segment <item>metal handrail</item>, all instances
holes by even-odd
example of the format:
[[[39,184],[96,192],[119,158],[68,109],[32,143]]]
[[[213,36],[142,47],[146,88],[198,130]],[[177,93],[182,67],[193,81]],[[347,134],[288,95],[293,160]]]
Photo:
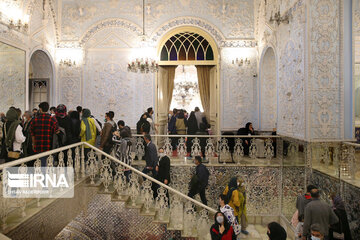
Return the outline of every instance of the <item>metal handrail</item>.
[[[83,145],[83,142],[78,142],[80,143],[77,143],[69,145],[52,150],[41,153],[34,155],[9,162],[8,163],[0,164],[0,170],[2,170],[5,168],[12,167],[18,165],[22,165],[20,164],[26,163],[30,161],[36,160],[40,158],[44,157],[72,148]]]
[[[192,198],[191,198],[184,194],[172,188],[157,180],[129,165],[124,163],[110,155],[95,147],[85,142],[84,141],[84,145],[86,145],[105,156],[111,160],[120,164],[126,168],[148,179],[153,182],[154,182],[162,187],[166,188],[167,190],[172,192],[193,203],[207,210],[212,213],[216,213],[217,212],[216,210],[205,205]]]

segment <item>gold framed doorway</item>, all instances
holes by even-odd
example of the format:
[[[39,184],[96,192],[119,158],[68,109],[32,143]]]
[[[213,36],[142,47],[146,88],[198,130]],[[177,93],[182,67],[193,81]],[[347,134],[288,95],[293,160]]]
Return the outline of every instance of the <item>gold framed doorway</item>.
[[[155,88],[156,92],[155,106],[156,110],[156,122],[158,126],[158,134],[167,134],[167,128],[168,114],[170,105],[169,96],[170,92],[168,87],[173,88],[173,83],[168,79],[175,76],[172,75],[176,66],[181,65],[209,66],[209,98],[207,102],[207,107],[203,106],[206,117],[210,124],[213,133],[218,134],[220,130],[219,114],[220,102],[220,84],[219,61],[219,53],[217,45],[211,35],[201,29],[194,27],[187,26],[173,29],[164,35],[159,42],[157,49],[157,55],[159,60],[159,71],[156,76]]]

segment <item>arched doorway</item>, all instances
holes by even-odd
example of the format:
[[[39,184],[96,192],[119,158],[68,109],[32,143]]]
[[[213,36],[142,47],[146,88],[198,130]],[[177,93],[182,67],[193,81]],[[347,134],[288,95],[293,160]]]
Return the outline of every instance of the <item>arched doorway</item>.
[[[219,57],[217,45],[211,36],[203,30],[193,27],[180,27],[168,32],[159,43],[158,48],[159,66],[159,70],[156,81],[156,103],[155,105],[157,112],[158,133],[163,134],[167,133],[167,128],[168,114],[172,100],[174,86],[175,70],[180,65],[185,66],[192,65],[196,67],[197,73],[197,78],[201,101],[205,116],[210,124],[213,132],[216,133],[219,129],[218,113],[219,111],[219,80],[218,61]]]
[[[272,47],[267,47],[264,51],[260,67],[260,125],[260,129],[264,131],[271,131],[276,128],[277,118],[277,81],[276,60],[275,53]]]
[[[29,109],[38,108],[39,103],[45,101],[49,102],[50,105],[53,104],[51,100],[51,87],[53,80],[53,66],[51,60],[48,55],[48,54],[41,50],[36,50],[32,55],[30,59],[29,74]]]

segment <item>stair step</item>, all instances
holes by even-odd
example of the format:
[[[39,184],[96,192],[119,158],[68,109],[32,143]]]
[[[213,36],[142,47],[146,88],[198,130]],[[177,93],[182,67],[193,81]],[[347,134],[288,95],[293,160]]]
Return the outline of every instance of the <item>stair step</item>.
[[[167,227],[167,230],[174,231],[183,231],[183,224],[174,225],[171,221],[170,222]]]
[[[146,210],[144,206],[142,206],[140,210],[140,215],[143,216],[154,216],[156,215],[156,211],[154,207],[155,206],[151,206],[148,212],[146,212]]]
[[[159,218],[159,214],[157,210],[154,218],[153,223],[164,224],[169,224],[170,221],[169,218],[170,220],[169,215],[169,211],[166,212],[162,219]]]
[[[115,201],[125,202],[129,199],[129,195],[124,194],[118,195],[116,191],[114,191],[111,196],[111,201],[117,202]]]
[[[99,187],[101,184],[100,178],[99,177],[95,177],[94,179],[94,183],[91,183],[91,181],[89,177],[85,182],[85,185],[88,187]]]
[[[182,229],[181,233],[181,237],[184,238],[189,238],[198,239],[197,233],[187,234],[186,235]]]
[[[139,199],[136,199],[135,203],[135,205],[132,201],[130,196],[126,202],[125,201],[125,206],[126,208],[137,209],[141,209],[141,208],[143,204]]]
[[[114,188],[113,184],[110,184],[107,190],[105,190],[105,188],[103,184],[102,183],[99,187],[99,189],[98,193],[101,194],[113,194],[115,192],[115,188]]]

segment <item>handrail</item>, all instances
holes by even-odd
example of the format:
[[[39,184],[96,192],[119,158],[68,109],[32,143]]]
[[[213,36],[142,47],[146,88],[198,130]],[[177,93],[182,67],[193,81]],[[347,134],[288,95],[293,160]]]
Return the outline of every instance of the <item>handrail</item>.
[[[148,179],[153,182],[154,182],[170,191],[174,193],[199,206],[206,209],[210,212],[214,213],[218,212],[216,210],[207,206],[202,203],[199,202],[192,198],[191,198],[184,194],[174,189],[155,179],[142,172],[131,166],[124,163],[110,155],[95,147],[85,142],[84,141],[84,145],[86,145],[96,151],[101,153],[101,154],[105,156],[111,160],[116,162],[136,173]]]
[[[48,151],[40,153],[34,155],[9,162],[8,163],[0,164],[0,170],[2,170],[5,168],[14,166],[34,160],[44,157],[72,148],[83,145],[83,142],[80,142],[73,144],[58,148]]]
[[[342,144],[347,145],[354,146],[355,147],[359,147],[360,149],[360,144],[359,143],[345,142]]]
[[[233,138],[280,138],[280,136],[276,135],[174,135],[157,135],[153,134],[155,135],[151,135],[151,137],[168,137],[173,138],[184,137],[188,137],[195,138],[193,137],[204,138],[214,137]],[[131,135],[134,137],[142,137],[145,135],[136,134]]]

